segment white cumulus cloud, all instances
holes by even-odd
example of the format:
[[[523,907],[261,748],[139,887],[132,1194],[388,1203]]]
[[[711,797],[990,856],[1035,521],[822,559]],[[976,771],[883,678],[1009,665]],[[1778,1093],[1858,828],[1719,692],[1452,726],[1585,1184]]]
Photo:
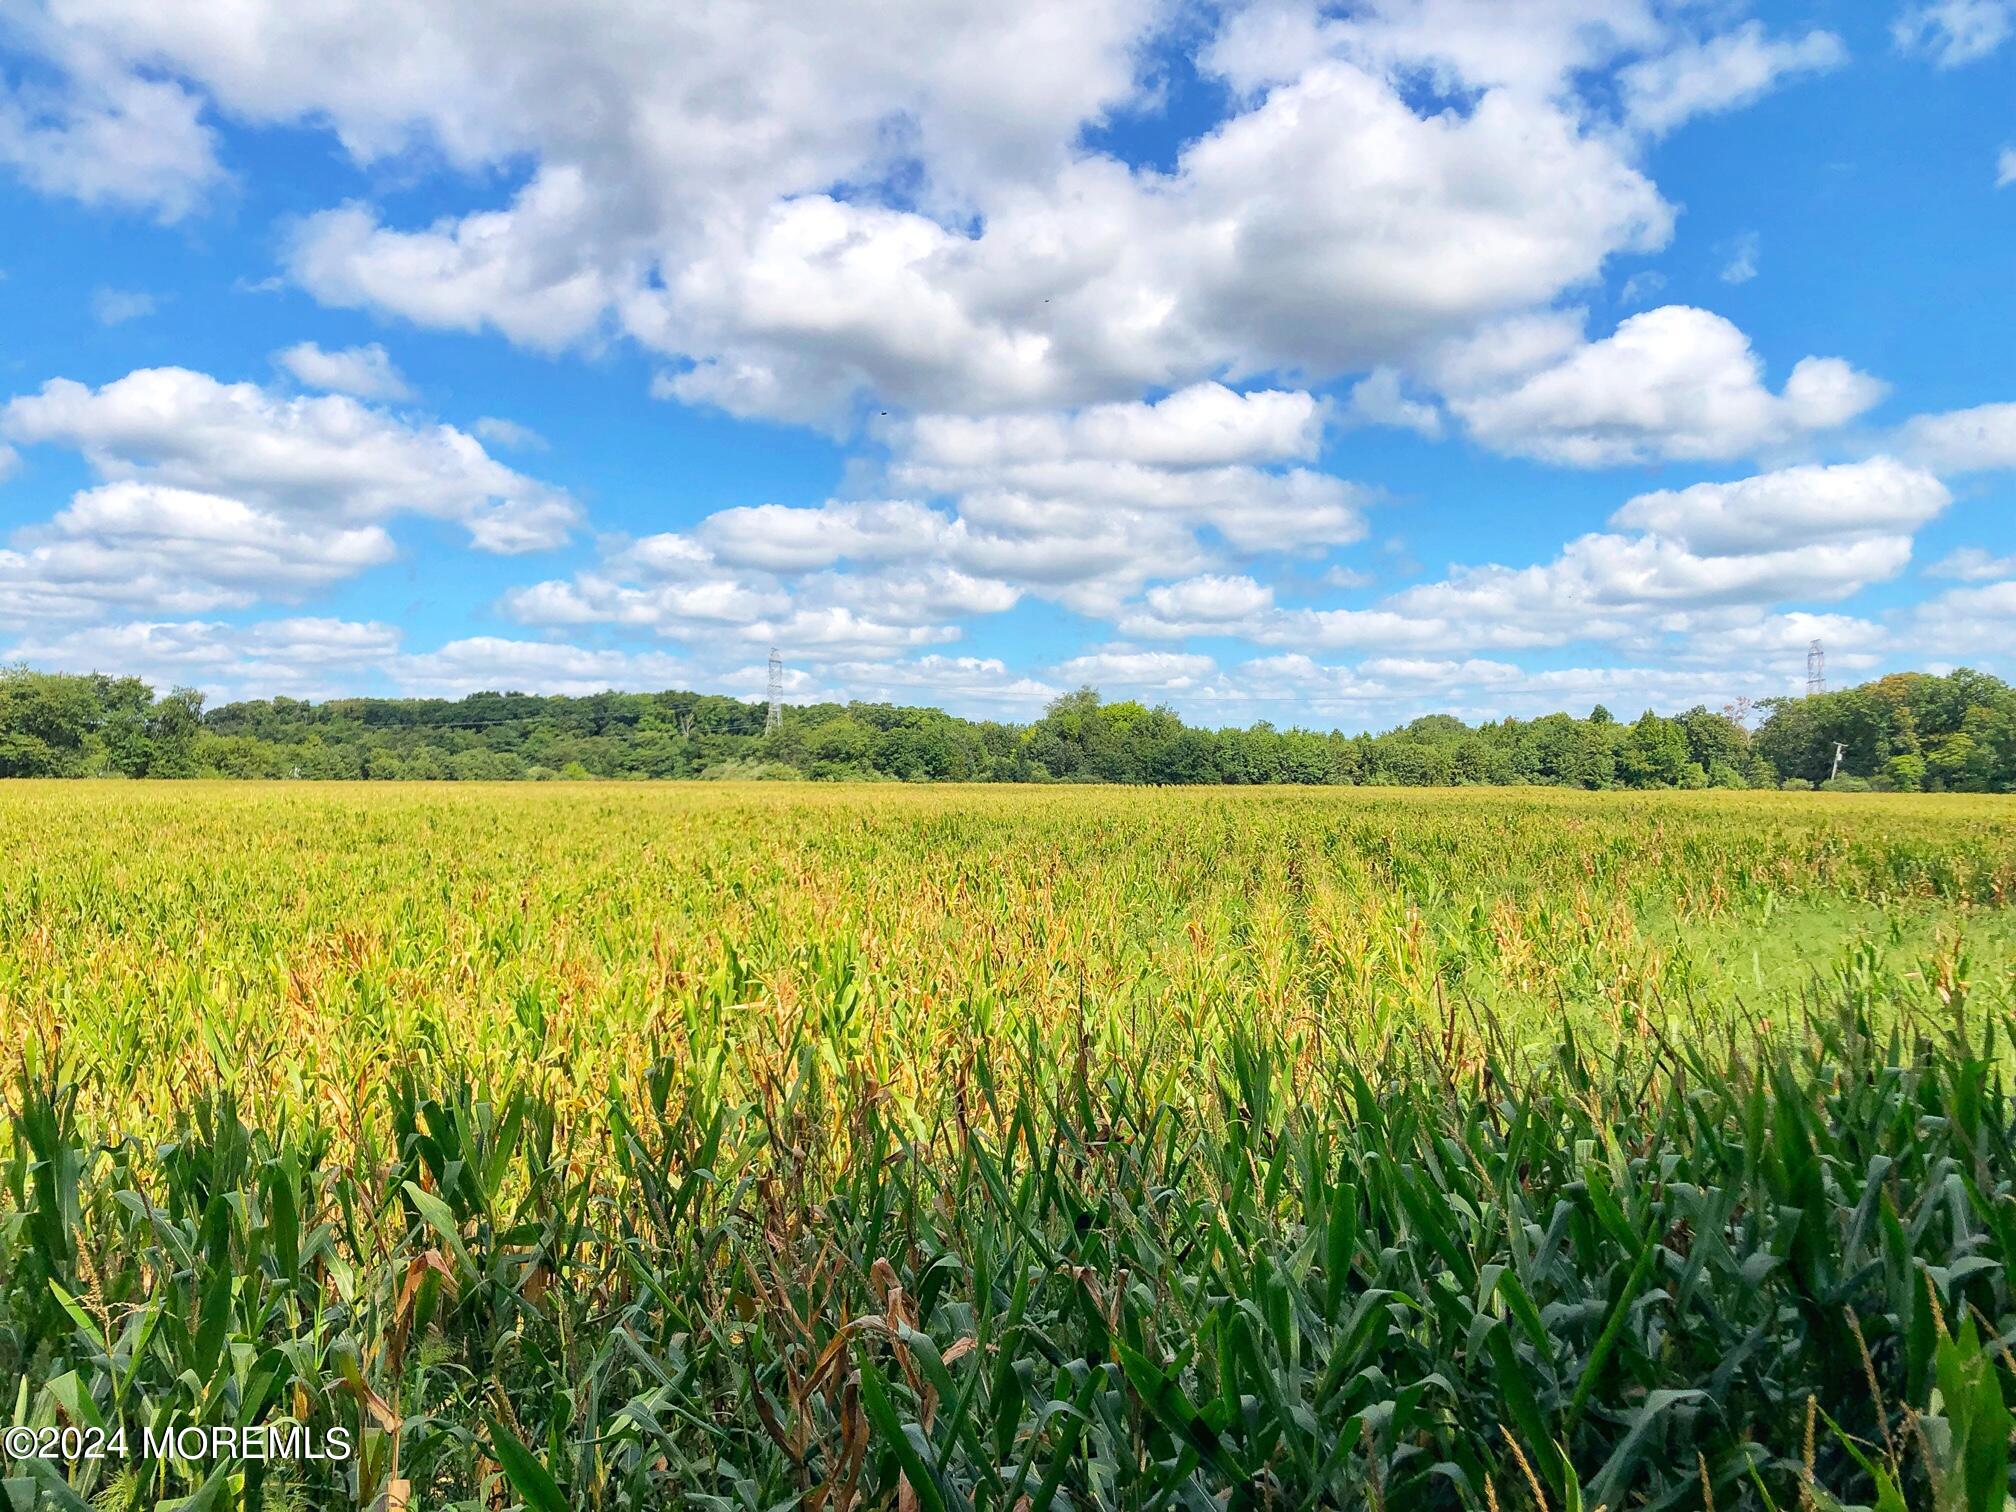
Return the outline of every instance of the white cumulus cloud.
[[[2016,28],[2016,5],[2009,0],[1934,0],[1907,8],[1893,24],[1892,35],[1900,50],[1925,54],[1940,68],[1949,68],[1975,62],[1997,51]]]
[[[1979,547],[1963,547],[1954,550],[1924,569],[1928,576],[1956,579],[1965,582],[1977,582],[2016,577],[2016,555],[1996,556]]]
[[[2016,403],[1990,403],[1962,410],[1916,416],[1903,424],[1897,442],[1904,454],[1939,472],[1971,472],[2016,467]]]
[[[412,398],[412,391],[383,346],[377,343],[332,350],[308,340],[277,353],[274,360],[304,386],[370,400],[402,400]]]
[[[1760,22],[1753,20],[1725,33],[1701,41],[1687,43],[1625,68],[1620,76],[1626,115],[1636,126],[1655,134],[1665,134],[1694,116],[1721,112],[1754,102],[1787,76],[1835,69],[1847,61],[1847,49],[1837,35],[1818,29],[1796,39],[1769,37]]]
[[[1717,459],[1751,455],[1801,436],[1837,428],[1873,406],[1885,394],[1884,384],[1836,357],[1808,357],[1795,364],[1781,392],[1773,393],[1764,381],[1762,362],[1736,325],[1711,312],[1688,306],[1667,306],[1628,317],[1606,338],[1572,347],[1505,382],[1452,392],[1449,405],[1481,442],[1497,450],[1575,466],[1602,466],[1662,459]],[[1465,360],[1459,353],[1453,363],[1460,374]]]
[[[1909,534],[1938,515],[1951,502],[1949,491],[1933,475],[1883,456],[1852,464],[1797,466],[1728,483],[1703,483],[1679,490],[1663,490],[1631,498],[1613,517],[1614,525],[1656,533],[1704,553],[1770,552],[1811,542],[1880,534]]]
[[[94,471],[108,480],[145,482],[232,498],[261,511],[330,523],[372,522],[409,512],[456,521],[480,549],[510,553],[547,548],[565,541],[580,512],[566,494],[497,463],[474,437],[451,426],[409,422],[340,395],[284,397],[249,383],[229,383],[183,368],[142,369],[96,388],[67,379],[52,379],[37,393],[15,398],[0,409],[0,432],[16,442],[65,446],[81,452]]]
[[[84,490],[45,525],[16,532],[13,549],[0,549],[0,622],[23,624],[41,620],[89,618],[115,605],[178,614],[249,606],[263,598],[295,599],[393,558],[391,538],[376,525],[343,527],[284,517],[229,497],[129,480]]]
[[[242,625],[202,620],[145,620],[117,622],[25,638],[0,651],[0,657],[54,671],[140,676],[159,688],[192,684],[215,698],[290,696],[320,698],[357,693],[360,674],[389,663],[398,653],[401,632],[386,624],[317,617],[294,617]]]

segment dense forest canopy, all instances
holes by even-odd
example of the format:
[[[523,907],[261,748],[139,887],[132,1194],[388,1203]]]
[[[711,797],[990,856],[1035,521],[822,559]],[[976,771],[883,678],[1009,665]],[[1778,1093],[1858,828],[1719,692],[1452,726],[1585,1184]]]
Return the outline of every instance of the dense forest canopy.
[[[1089,687],[1060,697],[1031,724],[966,720],[935,709],[859,703],[791,706],[780,731],[766,735],[763,705],[690,692],[604,693],[580,698],[492,692],[447,699],[255,700],[204,710],[201,694],[182,688],[161,696],[138,678],[0,670],[0,775],[445,780],[572,778],[780,778],[1187,784],[1538,784],[1588,788],[1827,786],[1912,791],[2016,790],[2016,688],[1983,673],[1895,674],[1843,691],[1621,722],[1600,705],[1584,718],[1561,714],[1472,725],[1435,714],[1376,736],[1257,725],[1216,730],[1188,726],[1170,709],[1103,700]]]

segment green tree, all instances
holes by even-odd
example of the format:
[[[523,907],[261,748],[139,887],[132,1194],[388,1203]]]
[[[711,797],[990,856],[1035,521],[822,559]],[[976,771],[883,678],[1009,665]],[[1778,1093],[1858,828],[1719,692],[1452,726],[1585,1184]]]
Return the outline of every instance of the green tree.
[[[148,775],[153,757],[152,723],[154,714],[154,691],[139,678],[94,676],[90,679],[97,707],[95,733],[104,770],[130,777]]]
[[[79,776],[85,768],[88,743],[100,713],[90,679],[16,669],[0,670],[0,777]]]
[[[1941,789],[1952,790],[1965,788],[1976,763],[1979,747],[1971,735],[1963,732],[1955,732],[1940,739],[1926,755],[1927,774],[1932,784]]]
[[[1798,778],[1807,782],[1828,777],[1833,747],[1828,737],[1828,694],[1800,699],[1781,698],[1764,701],[1768,716],[1753,737],[1753,748],[1784,778]]]
[[[1885,772],[1898,792],[1917,792],[1922,789],[1927,773],[1927,761],[1920,755],[1914,753],[1892,756],[1886,765]]]
[[[1163,784],[1216,784],[1222,780],[1217,761],[1217,743],[1207,732],[1191,729],[1179,729],[1150,750],[1147,761],[1147,774],[1150,781]]]
[[[1975,791],[2006,791],[2016,786],[2016,700],[2005,699],[1998,705],[1978,704],[1969,707],[1962,721],[1961,732],[1975,742],[1976,749],[1967,766],[1967,786]]]
[[[1678,723],[1647,710],[1631,727],[1618,752],[1619,769],[1627,784],[1636,787],[1670,787],[1680,784],[1690,759],[1686,735]]]
[[[1710,773],[1719,764],[1738,770],[1750,755],[1750,741],[1747,732],[1734,720],[1722,713],[1711,712],[1704,706],[1697,706],[1676,717],[1686,739],[1690,760]]]
[[[145,769],[147,776],[173,778],[196,776],[199,770],[198,743],[202,730],[202,709],[204,697],[199,691],[188,688],[177,688],[154,705],[147,729],[149,747]]]
[[[873,728],[853,717],[845,716],[823,723],[809,733],[805,743],[807,754],[816,767],[824,765],[828,773],[842,775],[852,771],[869,769],[878,735]]]

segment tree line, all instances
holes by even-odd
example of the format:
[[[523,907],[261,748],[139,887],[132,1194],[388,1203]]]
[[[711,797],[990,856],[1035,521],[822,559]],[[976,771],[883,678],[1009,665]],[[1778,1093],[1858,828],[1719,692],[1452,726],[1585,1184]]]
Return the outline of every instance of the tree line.
[[[201,694],[182,687],[160,696],[140,678],[56,674],[0,668],[0,777],[219,777],[257,779],[506,780],[606,778],[1393,785],[1535,784],[1585,788],[1820,787],[1906,791],[2016,791],[2016,688],[1979,671],[1897,674],[1837,692],[1619,721],[1600,705],[1583,718],[1561,713],[1476,724],[1433,714],[1377,735],[1273,726],[1206,729],[1136,701],[1105,701],[1090,687],[1062,695],[1030,724],[967,720],[933,708],[824,702],[787,708],[781,730],[766,733],[763,705],[681,690],[568,697],[486,692],[459,699],[253,700],[205,709]]]

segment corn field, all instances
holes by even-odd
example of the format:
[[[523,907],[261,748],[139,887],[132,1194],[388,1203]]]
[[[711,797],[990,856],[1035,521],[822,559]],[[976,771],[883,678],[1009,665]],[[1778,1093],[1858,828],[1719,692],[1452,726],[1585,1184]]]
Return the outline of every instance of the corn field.
[[[18,783],[0,790],[0,1386],[0,1420],[57,1444],[185,1426],[299,1429],[343,1456],[10,1454],[0,1469],[8,1507],[185,1508],[1195,1509],[2004,1508],[2016,1387],[2016,809],[2005,799],[1790,794],[579,786],[414,788]]]

